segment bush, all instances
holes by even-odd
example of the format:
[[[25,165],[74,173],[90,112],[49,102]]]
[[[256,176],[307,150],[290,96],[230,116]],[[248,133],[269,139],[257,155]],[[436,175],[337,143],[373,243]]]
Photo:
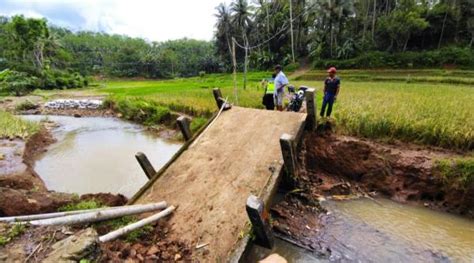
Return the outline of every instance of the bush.
[[[27,100],[19,104],[15,107],[15,110],[20,111],[25,111],[29,110],[36,109],[39,107],[37,104],[35,104],[29,100]]]
[[[377,51],[368,52],[354,58],[343,60],[318,60],[314,62],[314,68],[327,68],[333,66],[343,69],[352,69],[361,68],[365,69],[370,68],[418,68],[441,67],[447,65],[453,65],[465,68],[474,68],[474,51],[468,48],[452,47],[447,47],[440,49],[431,51],[415,52],[392,53]]]
[[[80,210],[84,210],[95,209],[99,208],[104,207],[101,203],[94,200],[89,200],[87,201],[82,201],[75,203],[68,204],[59,208],[58,211],[61,212],[73,211]]]
[[[299,64],[297,63],[291,63],[287,65],[284,68],[285,71],[288,72],[292,72],[296,71],[299,67]]]
[[[26,228],[27,227],[23,224],[16,223],[18,224],[14,224],[5,236],[1,235],[0,236],[0,247],[5,245],[7,244],[16,237],[21,235],[25,232]]]
[[[30,92],[35,89],[39,85],[38,78],[31,76],[24,72],[13,71],[9,71],[4,74],[1,84],[7,91],[17,96],[21,96],[26,94]]]
[[[158,105],[156,102],[143,99],[135,98],[130,99],[126,98],[109,98],[104,102],[104,107],[108,107],[113,109],[122,114],[124,118],[133,121],[147,125],[163,124],[164,122],[168,121],[171,116],[171,113],[169,108]]]

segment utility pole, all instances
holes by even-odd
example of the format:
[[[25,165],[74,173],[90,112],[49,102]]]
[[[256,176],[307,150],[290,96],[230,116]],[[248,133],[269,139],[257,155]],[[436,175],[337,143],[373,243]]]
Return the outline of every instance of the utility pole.
[[[295,63],[294,43],[293,30],[293,24],[292,7],[292,0],[289,0],[290,14],[290,24],[291,40],[292,58],[292,62]]]
[[[235,41],[236,41],[234,37],[232,37],[232,52],[233,70],[233,75],[234,91],[235,101],[235,105],[238,105],[238,99],[237,82],[237,78],[236,74],[237,70],[236,53],[235,46]]]

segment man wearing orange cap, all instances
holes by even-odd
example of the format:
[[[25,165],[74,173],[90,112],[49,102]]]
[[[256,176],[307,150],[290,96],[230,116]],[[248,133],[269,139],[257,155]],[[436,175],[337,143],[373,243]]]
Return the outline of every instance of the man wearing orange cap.
[[[323,118],[326,111],[326,117],[330,117],[332,110],[333,105],[336,99],[339,92],[340,86],[340,80],[336,75],[337,71],[335,67],[332,67],[327,70],[329,76],[326,79],[324,83],[324,95],[323,102],[320,114],[321,118],[322,116]],[[326,106],[327,108],[327,113],[326,110]]]

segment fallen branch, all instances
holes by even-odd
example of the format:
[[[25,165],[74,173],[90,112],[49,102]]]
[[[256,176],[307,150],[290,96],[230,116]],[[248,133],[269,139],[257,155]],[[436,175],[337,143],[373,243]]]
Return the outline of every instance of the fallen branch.
[[[42,248],[42,243],[39,243],[34,249],[26,258],[24,261],[24,262],[28,262],[28,261],[37,251],[41,246]]]
[[[89,223],[111,219],[124,216],[144,213],[166,208],[167,206],[166,202],[162,200],[162,202],[144,205],[138,206],[126,206],[109,210],[101,211],[90,212],[59,217],[39,220],[27,221],[27,223],[34,225],[66,225],[84,223]]]
[[[129,233],[134,230],[142,227],[146,225],[154,222],[170,214],[175,210],[175,206],[171,206],[166,209],[160,212],[149,217],[143,219],[131,224],[124,227],[111,232],[105,235],[99,237],[99,242],[103,242],[102,243],[106,242],[111,241],[121,236]]]
[[[101,208],[91,209],[62,212],[46,213],[42,214],[26,215],[22,216],[0,217],[0,222],[15,222],[28,221],[44,219],[59,217],[60,217],[79,214],[100,211],[105,211],[117,209],[125,207],[145,206],[143,205],[131,205],[129,206],[105,207]]]

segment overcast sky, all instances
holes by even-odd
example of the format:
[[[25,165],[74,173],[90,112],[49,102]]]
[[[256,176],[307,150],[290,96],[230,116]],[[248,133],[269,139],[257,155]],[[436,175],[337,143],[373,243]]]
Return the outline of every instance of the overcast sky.
[[[170,39],[189,38],[204,40],[211,40],[213,35],[215,20],[215,7],[222,2],[230,2],[226,0],[0,0],[0,15],[11,16],[17,14],[22,14],[28,17],[46,17],[50,23],[74,30],[87,30],[128,35],[134,37],[141,37],[153,41],[162,41]]]

